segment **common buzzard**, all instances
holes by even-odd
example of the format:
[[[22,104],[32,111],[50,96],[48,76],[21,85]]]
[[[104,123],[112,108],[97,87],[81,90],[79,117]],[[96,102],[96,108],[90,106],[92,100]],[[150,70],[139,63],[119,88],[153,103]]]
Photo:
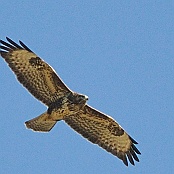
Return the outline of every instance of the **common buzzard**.
[[[131,138],[115,120],[109,116],[93,108],[87,104],[88,97],[84,95],[71,91],[62,81],[58,76],[51,66],[50,66],[39,57],[26,46],[23,42],[19,41],[20,45],[11,40],[12,39],[7,38],[8,43],[4,41],[0,40],[1,46],[0,45],[1,50],[0,51],[1,55],[15,74],[20,83],[36,98],[45,104],[48,108],[46,112],[35,118],[25,122],[27,128],[31,129],[35,131],[47,132],[51,130],[58,121],[64,120],[67,124],[84,137],[93,143],[97,144],[109,152],[121,159],[126,166],[128,166],[128,159],[133,166],[134,164],[134,160],[139,162],[137,155],[142,153],[136,148],[135,144],[139,144],[132,138]]]

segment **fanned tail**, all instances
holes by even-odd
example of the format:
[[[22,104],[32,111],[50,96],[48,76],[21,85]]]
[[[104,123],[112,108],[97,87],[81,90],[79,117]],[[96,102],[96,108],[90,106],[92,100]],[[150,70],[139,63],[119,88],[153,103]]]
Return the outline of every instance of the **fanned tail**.
[[[44,113],[39,116],[35,118],[25,122],[25,124],[28,129],[32,129],[34,131],[47,132],[51,130],[57,122],[57,121],[52,120],[50,116],[49,118],[50,115],[46,112]]]

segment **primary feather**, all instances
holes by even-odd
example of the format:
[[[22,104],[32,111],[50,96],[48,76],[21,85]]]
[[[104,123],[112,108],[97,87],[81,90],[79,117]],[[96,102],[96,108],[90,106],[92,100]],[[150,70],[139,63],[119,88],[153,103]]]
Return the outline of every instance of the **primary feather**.
[[[64,120],[67,124],[84,137],[93,143],[98,145],[107,151],[111,153],[116,156],[123,161],[126,166],[128,165],[128,159],[133,166],[134,164],[134,160],[139,162],[137,154],[141,154],[139,150],[136,147],[137,142],[127,134],[121,126],[112,118],[103,113],[100,112],[86,104],[86,102],[88,99],[85,95],[79,94],[72,91],[68,88],[58,76],[51,66],[45,62],[26,46],[23,42],[19,41],[20,45],[11,40],[12,39],[7,38],[7,42],[0,40],[1,45],[0,48],[0,53],[1,55],[15,74],[20,83],[35,97],[46,105],[48,106],[48,111],[44,113],[37,117],[26,122],[27,128],[37,131],[47,132],[51,130],[57,122],[57,121]]]

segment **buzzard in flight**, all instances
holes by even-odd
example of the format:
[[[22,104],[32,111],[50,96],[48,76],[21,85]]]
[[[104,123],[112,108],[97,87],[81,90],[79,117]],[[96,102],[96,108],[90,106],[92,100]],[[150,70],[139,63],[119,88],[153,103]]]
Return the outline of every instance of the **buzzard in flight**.
[[[126,166],[128,166],[128,159],[133,166],[134,164],[134,160],[139,162],[137,155],[142,153],[136,148],[135,144],[139,144],[132,138],[131,138],[115,120],[109,116],[93,108],[87,104],[88,97],[84,95],[71,91],[62,81],[58,76],[51,66],[50,66],[39,57],[26,46],[23,42],[19,41],[20,45],[11,40],[12,39],[7,38],[7,42],[0,40],[1,45],[0,48],[0,53],[1,55],[15,74],[20,83],[36,98],[45,104],[48,108],[46,112],[35,118],[25,122],[27,128],[37,131],[47,132],[51,130],[57,122],[63,120],[71,127],[85,138],[86,138],[93,143],[97,144],[109,152],[121,159]]]

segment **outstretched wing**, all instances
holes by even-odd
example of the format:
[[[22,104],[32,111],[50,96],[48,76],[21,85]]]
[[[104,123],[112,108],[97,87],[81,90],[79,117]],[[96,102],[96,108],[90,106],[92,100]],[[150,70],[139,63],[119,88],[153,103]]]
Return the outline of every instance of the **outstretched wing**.
[[[5,59],[9,66],[16,75],[19,82],[23,84],[23,86],[27,88],[29,92],[33,95],[39,100],[41,101],[48,106],[59,98],[70,92],[68,88],[57,75],[51,66],[50,66],[40,58],[28,48],[25,44],[20,41],[19,40],[20,45],[16,44],[15,42],[8,38],[7,39],[8,43],[1,40],[0,41],[1,45],[0,48],[1,48],[0,52],[1,56]]]
[[[134,160],[138,161],[139,163],[139,160],[136,154],[141,154],[134,144],[138,144],[135,140],[128,135],[120,126],[119,124],[110,117],[94,109],[87,105],[86,105],[84,109],[84,110],[79,113],[69,116],[65,116],[64,121],[69,125],[76,131],[93,143],[97,144],[109,152],[121,159],[124,163],[124,164],[128,166],[128,163],[127,158],[128,158],[131,164],[134,165]]]

